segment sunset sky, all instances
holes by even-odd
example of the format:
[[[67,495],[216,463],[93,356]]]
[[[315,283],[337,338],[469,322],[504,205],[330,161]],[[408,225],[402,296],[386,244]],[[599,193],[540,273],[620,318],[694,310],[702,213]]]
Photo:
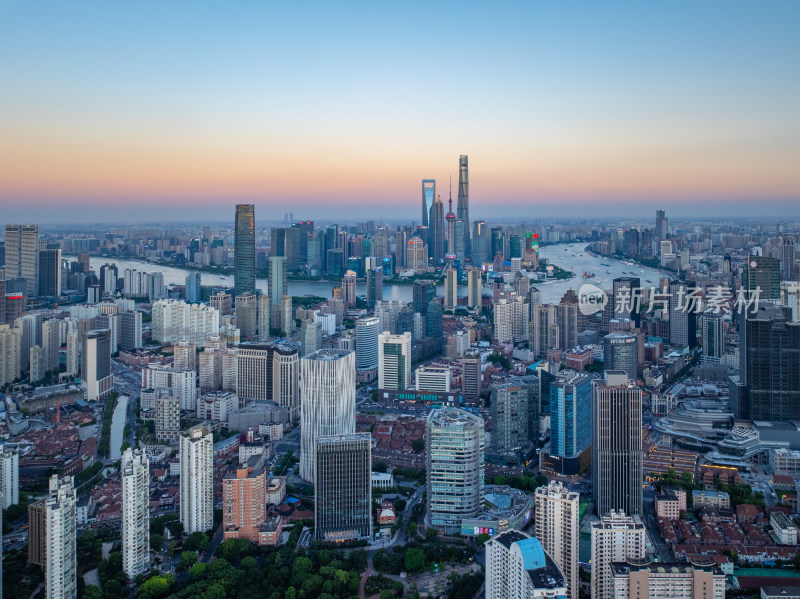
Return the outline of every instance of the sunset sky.
[[[458,154],[470,155],[471,215],[567,216],[650,213],[656,204],[666,205],[672,214],[707,216],[724,204],[724,214],[800,216],[800,1],[788,1],[488,2],[343,2],[327,3],[138,1],[134,2],[0,0],[0,221],[232,219],[235,202],[255,202],[259,221],[291,211],[298,217],[419,217],[420,179],[435,178],[446,201],[448,176],[457,177]]]

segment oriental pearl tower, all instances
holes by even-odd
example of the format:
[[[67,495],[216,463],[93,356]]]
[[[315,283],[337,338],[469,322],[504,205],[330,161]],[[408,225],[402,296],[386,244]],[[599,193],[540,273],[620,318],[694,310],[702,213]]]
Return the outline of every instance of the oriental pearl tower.
[[[452,181],[450,184],[450,192],[448,213],[444,216],[447,223],[447,252],[445,256],[446,264],[446,268],[452,268],[454,262],[457,258],[455,251],[455,224],[456,216],[452,209]]]

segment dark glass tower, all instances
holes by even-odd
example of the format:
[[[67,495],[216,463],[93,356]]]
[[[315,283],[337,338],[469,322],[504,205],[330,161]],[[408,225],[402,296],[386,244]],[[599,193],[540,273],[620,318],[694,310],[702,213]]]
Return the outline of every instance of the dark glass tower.
[[[471,255],[469,215],[469,187],[468,164],[468,155],[461,155],[459,159],[459,177],[456,218],[464,222],[463,237],[463,242],[465,255]]]
[[[422,179],[422,217],[421,226],[428,227],[429,225],[429,217],[436,195],[436,181],[431,179]]]
[[[236,208],[235,231],[235,261],[234,268],[235,292],[237,296],[243,293],[255,293],[255,241],[254,218],[254,204],[237,204]]]
[[[444,260],[445,252],[445,231],[444,208],[440,197],[437,197],[430,211],[429,228],[429,239],[430,253],[433,259],[434,265],[438,265]]]

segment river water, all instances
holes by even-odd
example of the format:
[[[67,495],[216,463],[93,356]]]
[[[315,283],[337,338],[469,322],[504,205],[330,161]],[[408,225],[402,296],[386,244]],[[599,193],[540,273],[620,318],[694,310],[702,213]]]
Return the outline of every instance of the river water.
[[[604,289],[610,289],[613,278],[624,276],[639,276],[643,287],[657,285],[661,272],[635,264],[629,265],[617,260],[595,256],[585,251],[585,243],[547,245],[540,250],[540,258],[576,274],[572,279],[549,282],[537,285],[544,303],[557,303],[568,289],[578,290],[583,283],[592,283]],[[91,267],[97,273],[103,264],[111,262],[117,265],[121,277],[126,268],[149,272],[162,271],[165,285],[184,285],[186,276],[190,271],[184,269],[153,264],[138,260],[127,260],[91,257]],[[288,283],[288,294],[294,296],[313,295],[323,297],[331,297],[332,289],[340,283],[329,281],[290,281]],[[413,296],[412,285],[386,284],[384,288],[384,301],[397,300],[411,303]],[[233,276],[202,273],[202,285],[233,287]],[[267,294],[267,279],[258,277],[256,287]],[[366,295],[366,285],[360,281],[357,285],[357,294]],[[467,296],[467,285],[460,285],[459,296]],[[438,293],[443,296],[443,286],[439,285]],[[583,272],[593,276],[583,278]]]
[[[129,398],[127,395],[119,395],[112,417],[110,447],[110,459],[115,460],[120,459],[121,455],[121,447],[123,440],[124,429],[126,422],[126,417]]]

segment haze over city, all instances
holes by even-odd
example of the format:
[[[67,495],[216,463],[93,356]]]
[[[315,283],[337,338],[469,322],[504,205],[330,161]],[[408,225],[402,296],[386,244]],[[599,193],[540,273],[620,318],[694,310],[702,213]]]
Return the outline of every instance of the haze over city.
[[[619,213],[650,214],[656,205],[670,203],[676,216],[711,215],[722,205],[727,216],[798,214],[800,148],[799,5],[795,2],[542,3],[409,3],[300,6],[247,3],[225,8],[191,2],[112,4],[13,1],[0,4],[0,79],[0,207],[14,221],[58,222],[183,220],[188,216],[215,221],[225,219],[236,202],[255,202],[260,220],[306,210],[319,218],[357,216],[366,206],[374,217],[405,217],[416,205],[419,178],[437,178],[444,201],[456,156],[469,153],[473,172],[472,193],[475,216],[563,216],[565,205],[588,217]]]

